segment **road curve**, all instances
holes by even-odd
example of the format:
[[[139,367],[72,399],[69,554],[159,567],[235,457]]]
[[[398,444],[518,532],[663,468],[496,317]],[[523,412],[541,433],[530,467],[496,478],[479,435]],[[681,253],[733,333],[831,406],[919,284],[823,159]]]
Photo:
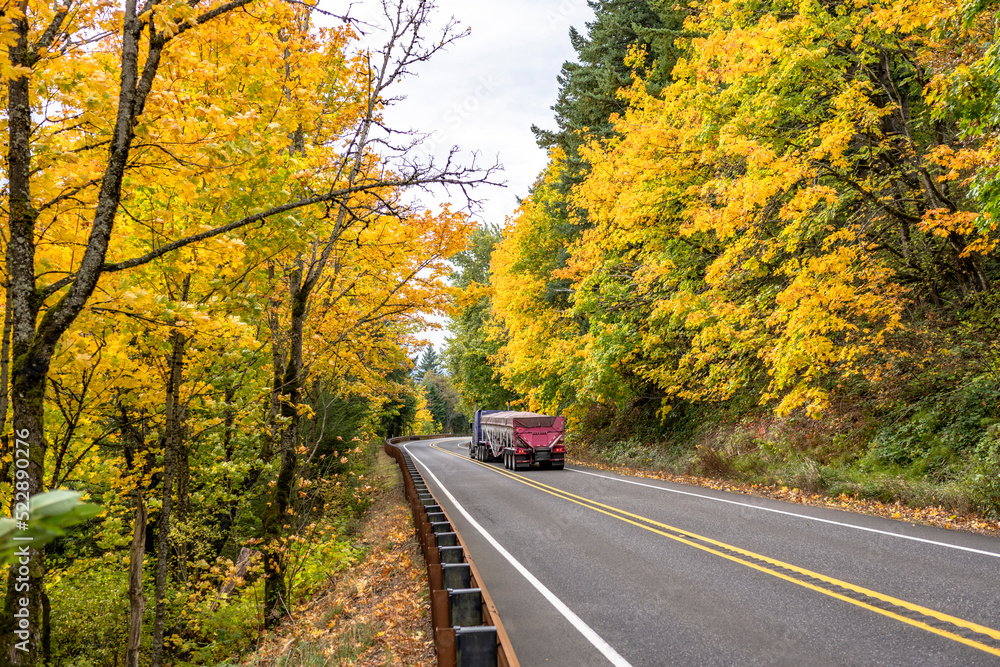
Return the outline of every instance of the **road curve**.
[[[522,665],[1000,665],[1000,540],[850,513],[624,476],[572,465],[561,471],[533,470],[515,472],[468,459],[466,437],[404,444],[462,535],[503,620]]]

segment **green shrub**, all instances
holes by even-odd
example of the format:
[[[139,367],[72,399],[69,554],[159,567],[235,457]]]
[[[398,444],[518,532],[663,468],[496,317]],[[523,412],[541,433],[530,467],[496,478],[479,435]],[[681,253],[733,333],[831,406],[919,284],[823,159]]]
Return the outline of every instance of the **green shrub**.
[[[975,462],[972,474],[970,478],[971,494],[982,512],[1000,519],[1000,426],[994,424],[985,433],[975,449]]]
[[[127,573],[118,558],[109,553],[105,559],[71,562],[66,568],[52,569],[47,576],[46,587],[52,610],[52,664],[80,667],[108,667],[124,663],[128,620]],[[147,609],[146,620],[152,622],[151,604]],[[151,591],[146,591],[147,598],[152,599]]]
[[[653,460],[654,449],[652,445],[642,443],[638,437],[634,436],[626,440],[616,441],[605,447],[601,453],[610,463],[617,465],[636,466],[643,466],[652,464]]]
[[[931,397],[919,403],[909,415],[881,428],[874,437],[866,459],[869,466],[894,466],[911,467],[914,475],[946,478],[960,457],[961,453],[970,452],[977,447],[989,426],[1000,420],[1000,388],[990,376],[983,375],[947,394]]]

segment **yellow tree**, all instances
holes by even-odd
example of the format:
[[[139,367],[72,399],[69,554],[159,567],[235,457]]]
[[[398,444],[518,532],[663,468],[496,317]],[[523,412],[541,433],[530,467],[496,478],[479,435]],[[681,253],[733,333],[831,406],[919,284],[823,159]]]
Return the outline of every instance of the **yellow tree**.
[[[503,238],[494,250],[490,263],[491,281],[494,288],[492,335],[503,344],[494,361],[506,384],[524,397],[529,409],[553,412],[573,405],[588,395],[588,387],[581,382],[589,339],[581,321],[573,318],[570,290],[560,283],[559,262],[564,240],[552,223],[551,208],[560,206],[557,182],[563,167],[563,157],[557,148],[553,153],[551,164],[505,228]]]
[[[106,276],[151,263],[177,250],[278,218],[296,225],[295,211],[319,206],[318,218],[364,192],[447,182],[470,185],[482,175],[449,162],[444,166],[401,164],[399,169],[362,170],[363,178],[350,178],[350,171],[318,173],[322,160],[311,170],[274,168],[277,152],[272,138],[285,134],[285,148],[313,123],[340,113],[358,119],[346,78],[334,77],[325,93],[312,84],[326,75],[285,74],[285,49],[272,49],[290,33],[307,42],[293,6],[278,2],[125,2],[71,2],[55,5],[25,1],[10,5],[0,25],[6,47],[0,66],[6,85],[8,213],[7,272],[10,278],[7,304],[11,325],[11,399],[14,427],[31,453],[26,492],[43,491],[48,442],[44,428],[45,385],[56,350]],[[38,663],[44,564],[41,552],[33,549],[27,611],[31,620],[26,652],[13,649],[14,578],[10,578],[1,625],[0,655],[14,655],[21,665]],[[184,206],[189,215],[184,220],[166,220],[149,210],[131,211],[129,203],[143,199],[143,189],[176,177],[162,206]],[[292,125],[263,116],[261,109],[275,108],[279,97],[287,101],[285,110],[332,100],[336,107],[332,114],[304,114]],[[240,90],[240,74],[251,62],[279,69],[278,86],[260,80]],[[325,155],[366,154],[360,134],[348,132]],[[301,49],[320,63],[324,44],[334,44],[326,54],[337,52],[336,35]],[[371,89],[358,91],[370,125],[380,101],[364,96]],[[255,45],[250,32],[262,38],[263,52],[246,55]],[[236,86],[217,97],[219,77]],[[410,20],[415,15],[399,5],[397,16]],[[301,78],[301,95],[286,92]],[[119,223],[124,219],[136,222],[125,229]],[[259,12],[241,11],[253,3]],[[363,164],[349,159],[340,164]]]
[[[818,3],[719,2],[709,3],[687,22],[693,37],[673,71],[675,82],[654,99],[639,82],[629,94],[630,109],[617,125],[623,137],[591,149],[592,175],[578,192],[582,205],[594,210],[599,226],[577,251],[579,280],[600,283],[612,267],[625,260],[639,266],[628,274],[638,293],[651,297],[650,327],[633,327],[641,349],[654,357],[638,369],[671,395],[696,400],[725,398],[746,388],[785,412],[801,406],[811,412],[821,410],[836,380],[862,374],[877,379],[884,352],[908,302],[935,304],[985,289],[990,284],[983,266],[989,247],[969,225],[948,225],[975,216],[975,205],[938,159],[959,141],[955,126],[938,116],[925,97],[928,53],[942,48],[933,28],[955,11],[942,3],[847,3],[834,8]]]
[[[277,443],[281,459],[273,497],[264,518],[266,587],[265,591],[266,623],[273,626],[286,613],[284,571],[279,544],[286,516],[290,510],[300,438],[300,405],[305,374],[303,351],[305,329],[319,284],[331,276],[338,280],[343,265],[338,250],[345,243],[363,244],[356,230],[375,229],[387,234],[384,219],[403,220],[416,229],[440,227],[451,231],[456,218],[445,210],[439,218],[420,216],[403,198],[403,190],[435,184],[453,184],[461,187],[488,179],[490,170],[483,172],[454,165],[454,151],[442,167],[416,164],[406,158],[407,145],[397,146],[394,137],[378,137],[383,108],[398,81],[457,38],[450,22],[435,39],[424,42],[433,5],[423,0],[411,7],[387,1],[382,3],[385,38],[383,46],[362,54],[358,61],[357,120],[338,133],[315,121],[316,136],[305,142],[310,133],[302,124],[297,128],[290,148],[319,177],[331,177],[331,186],[349,194],[319,213],[310,232],[302,236],[303,243],[283,262],[284,286],[288,293],[287,314],[271,311],[275,379],[273,399],[280,425]],[[399,283],[389,282],[390,290],[370,314],[353,321],[352,330],[364,325],[369,318],[384,315],[404,287],[412,284],[420,270],[414,270]],[[433,262],[456,251],[424,246],[420,261]],[[389,155],[377,155],[373,147],[379,144],[389,147]],[[374,251],[384,253],[395,243],[391,238]],[[322,148],[338,144],[344,150],[328,153]],[[287,70],[297,77],[300,67],[292,62]],[[352,290],[362,276],[346,278]],[[314,178],[302,185],[314,189]]]

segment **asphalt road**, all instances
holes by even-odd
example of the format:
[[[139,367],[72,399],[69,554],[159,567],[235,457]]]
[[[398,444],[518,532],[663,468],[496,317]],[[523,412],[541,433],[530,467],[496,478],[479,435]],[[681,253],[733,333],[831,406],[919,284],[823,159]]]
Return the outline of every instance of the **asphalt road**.
[[[1000,540],[839,511],[624,476],[570,465],[563,470],[506,471],[501,464],[484,464],[468,459],[466,438],[405,444],[435,495],[457,526],[496,606],[523,667],[542,665],[1000,665]]]

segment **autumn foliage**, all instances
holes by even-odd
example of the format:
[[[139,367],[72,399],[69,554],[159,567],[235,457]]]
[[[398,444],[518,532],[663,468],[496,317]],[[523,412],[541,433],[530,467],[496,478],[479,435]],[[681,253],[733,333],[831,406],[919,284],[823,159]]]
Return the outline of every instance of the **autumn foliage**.
[[[575,400],[615,399],[622,378],[631,375],[663,391],[665,408],[674,399],[723,400],[751,386],[781,413],[800,408],[819,413],[840,381],[860,376],[874,382],[883,374],[891,341],[910,325],[906,311],[969,299],[990,289],[996,226],[973,185],[992,156],[990,140],[962,126],[955,116],[954,78],[962,75],[947,65],[970,56],[964,50],[983,18],[970,23],[952,3],[869,2],[863,0],[830,6],[822,3],[711,2],[691,7],[668,84],[653,95],[641,73],[619,93],[628,110],[612,118],[615,135],[580,147],[587,174],[567,195],[557,187],[568,160],[554,149],[548,170],[512,222],[494,258],[495,308],[510,339],[498,360],[510,382],[540,408],[558,409]],[[537,373],[559,385],[548,389],[526,380]],[[574,234],[559,236],[562,221],[577,225]],[[642,63],[647,55],[636,50],[632,62]]]
[[[550,148],[549,165],[505,229],[491,264],[492,337],[501,344],[491,363],[525,406],[544,412],[564,411],[582,425],[587,414],[655,402],[660,420],[682,412],[824,417],[833,406],[862,403],[869,418],[893,420],[995,386],[997,243],[997,57],[994,8],[984,3],[860,0],[836,3],[745,0],[714,0],[667,6],[663,3],[596,3],[590,41],[576,45],[583,64],[563,67],[559,133],[542,137]],[[997,416],[988,399],[955,439],[947,415],[914,427],[922,439],[892,461],[907,464],[935,449],[976,455],[984,470],[1000,464],[992,422]],[[585,127],[566,121],[608,102],[569,98],[578,70],[609,81],[620,71],[591,57],[599,39],[613,48],[633,44],[623,63],[633,76],[615,95],[622,110],[608,117],[609,127]],[[655,25],[619,20],[640,5],[654,9]],[[995,489],[979,497],[1000,501]],[[601,32],[619,25],[613,40]]]
[[[412,160],[408,128],[388,128],[383,117],[394,83],[456,38],[449,28],[423,41],[430,28],[430,3],[385,3],[382,27],[366,24],[368,44],[361,46],[355,22],[309,3],[237,0],[230,2],[26,2],[5,5],[0,24],[3,129],[8,157],[4,170],[4,324],[0,370],[0,426],[29,433],[31,465],[21,473],[12,469],[13,438],[5,435],[0,446],[0,495],[5,513],[13,509],[16,482],[33,494],[57,487],[81,491],[104,511],[71,535],[31,554],[31,647],[20,664],[214,664],[247,648],[265,629],[281,623],[331,570],[354,561],[347,538],[376,490],[363,479],[371,441],[411,428],[418,402],[406,359],[428,317],[449,305],[447,257],[462,249],[473,225],[459,203],[430,210],[411,191],[446,183],[466,188],[486,179],[490,171],[464,165],[454,154],[446,165]],[[7,604],[0,618],[0,662],[12,655],[13,591],[5,575]]]

